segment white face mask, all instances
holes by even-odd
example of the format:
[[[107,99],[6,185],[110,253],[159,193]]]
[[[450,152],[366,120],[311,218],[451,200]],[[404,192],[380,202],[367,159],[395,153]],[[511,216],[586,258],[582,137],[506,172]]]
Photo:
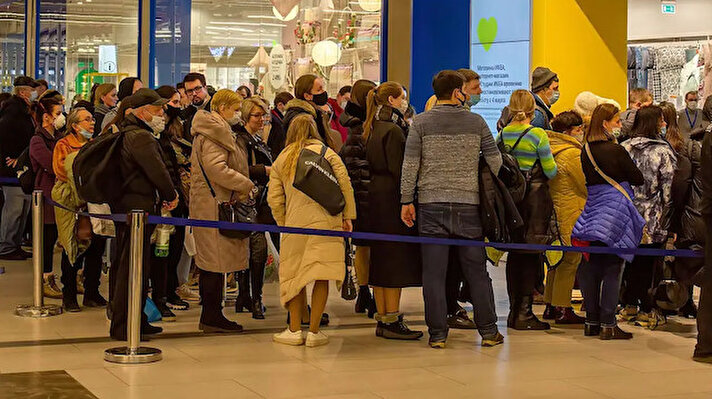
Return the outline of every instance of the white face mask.
[[[80,135],[84,137],[87,140],[91,140],[93,135],[92,133],[85,129],[80,127],[80,132],[79,130]]]
[[[56,130],[60,130],[65,126],[66,122],[66,117],[61,112],[59,115],[55,117],[53,124]]]
[[[691,110],[696,110],[698,107],[698,101],[694,100],[695,101],[688,101],[687,104],[687,108]]]
[[[241,120],[240,116],[236,113],[235,114],[232,118],[226,119],[226,121],[230,126],[234,126],[239,124]]]
[[[402,101],[401,101],[400,105],[397,109],[401,112],[402,115],[405,115],[409,107],[409,105],[408,101],[404,100]]]
[[[151,115],[151,119],[149,121],[145,121],[146,124],[152,129],[153,133],[154,136],[158,137],[165,129],[165,118],[161,116]]]

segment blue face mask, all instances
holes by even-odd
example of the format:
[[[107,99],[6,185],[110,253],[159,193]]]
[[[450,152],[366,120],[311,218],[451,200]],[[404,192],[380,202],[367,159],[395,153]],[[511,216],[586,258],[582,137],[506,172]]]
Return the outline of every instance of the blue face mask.
[[[92,139],[93,135],[92,133],[81,127],[79,132],[85,139],[89,140]]]
[[[660,133],[663,139],[664,138],[666,137],[667,130],[667,127],[665,126],[661,128]]]
[[[468,108],[470,108],[478,104],[481,100],[481,95],[479,94],[475,95],[470,95],[469,99],[466,104]]]
[[[550,98],[550,105],[554,105],[559,99],[560,97],[560,93],[557,89],[556,92],[555,90]]]

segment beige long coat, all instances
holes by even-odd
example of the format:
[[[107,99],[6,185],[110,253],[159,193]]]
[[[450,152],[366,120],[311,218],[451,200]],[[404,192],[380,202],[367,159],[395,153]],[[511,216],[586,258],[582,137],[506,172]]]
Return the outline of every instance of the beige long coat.
[[[218,203],[233,200],[245,200],[254,186],[248,177],[248,167],[247,156],[244,150],[238,147],[229,125],[217,113],[200,110],[194,117],[191,132],[194,138],[191,160],[190,219],[218,220]],[[221,273],[243,270],[248,267],[249,249],[249,239],[233,239],[220,235],[218,229],[198,228],[193,229],[196,248],[195,264],[202,270]],[[216,194],[218,201],[213,197],[200,168],[201,163]]]
[[[274,163],[271,171],[268,192],[268,201],[277,224],[283,226],[342,231],[342,223],[344,219],[356,219],[356,211],[353,191],[347,171],[340,157],[333,150],[328,149],[325,156],[333,169],[345,198],[345,207],[342,213],[332,216],[323,207],[293,186],[294,176],[286,177],[285,166],[285,156],[294,149],[289,145],[280,155]],[[296,296],[308,284],[317,280],[331,280],[342,281],[345,274],[345,255],[343,238],[289,234],[282,234],[281,238],[279,271],[280,289],[280,300],[283,306]],[[321,149],[321,142],[314,140],[307,148],[318,153]]]

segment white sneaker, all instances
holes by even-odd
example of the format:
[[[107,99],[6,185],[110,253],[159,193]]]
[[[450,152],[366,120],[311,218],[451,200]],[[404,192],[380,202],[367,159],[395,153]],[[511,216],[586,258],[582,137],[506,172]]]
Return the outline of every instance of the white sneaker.
[[[304,344],[304,338],[302,334],[301,330],[293,332],[287,327],[283,332],[279,333],[273,335],[273,341],[275,342],[293,346],[299,346]]]
[[[328,336],[323,333],[324,332],[319,331],[319,332],[315,334],[311,332],[308,332],[306,340],[306,347],[315,347],[324,345],[328,344],[329,340]]]

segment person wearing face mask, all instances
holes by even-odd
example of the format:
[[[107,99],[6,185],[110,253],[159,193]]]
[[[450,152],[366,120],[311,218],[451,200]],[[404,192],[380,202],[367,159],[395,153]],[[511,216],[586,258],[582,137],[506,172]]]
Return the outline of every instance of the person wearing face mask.
[[[96,89],[95,93],[94,108],[95,106],[94,116],[96,123],[94,131],[98,135],[101,131],[101,127],[103,124],[103,120],[107,113],[113,109],[118,104],[118,97],[116,87],[114,84],[108,83],[99,85]]]
[[[157,94],[153,89],[141,88],[127,99],[133,106],[132,112],[124,117],[119,126],[122,139],[117,168],[124,185],[122,195],[109,203],[113,213],[127,213],[133,210],[141,210],[152,215],[160,215],[161,209],[172,211],[178,206],[179,197],[168,170],[157,138],[165,129],[164,107],[168,101]],[[116,259],[110,271],[110,281],[112,285],[111,308],[113,315],[111,319],[110,334],[113,339],[125,341],[127,330],[130,246],[130,230],[126,224],[117,223],[117,251]],[[141,309],[145,303],[151,267],[151,251],[144,249],[143,264],[143,292]],[[143,314],[141,325],[141,334],[153,334],[161,332],[162,328],[151,326]],[[150,248],[150,238],[156,226],[147,225],[143,236],[144,248]]]
[[[559,79],[557,74],[545,67],[537,67],[532,74],[531,92],[533,93],[536,103],[535,115],[532,121],[532,126],[541,128],[547,130],[551,130],[550,120],[554,117],[550,109],[558,100],[560,95],[559,88]]]
[[[326,110],[328,107],[328,93],[326,92],[323,79],[313,74],[302,75],[296,82],[294,90],[295,98],[288,103],[285,109],[284,126],[285,131],[288,130],[290,123],[295,116],[306,113],[312,116],[316,122],[320,137],[322,137],[324,143],[338,153],[343,144],[340,134],[332,130],[330,126]]]
[[[264,126],[265,118],[269,117],[269,110],[266,104],[257,96],[243,100],[241,107],[241,114],[245,124],[239,124],[233,127],[237,135],[237,144],[248,154],[249,177],[258,189],[257,202],[257,222],[263,224],[276,224],[266,200],[268,183],[273,159],[270,149],[261,137]],[[267,244],[265,232],[253,232],[249,238],[250,251],[249,270],[244,270],[237,273],[239,291],[235,306],[236,312],[251,311],[253,319],[263,320],[265,308],[262,302],[262,294],[265,269],[267,261]],[[277,236],[276,234],[270,234],[270,237]],[[279,248],[279,242],[275,247]]]
[[[659,106],[647,106],[639,109],[633,125],[631,138],[622,144],[644,176],[644,184],[634,188],[635,195],[633,200],[637,209],[646,221],[646,229],[640,247],[662,249],[667,239],[671,221],[670,216],[673,208],[672,197],[672,185],[677,165],[677,158],[672,148],[661,136],[667,127],[662,110]],[[649,292],[652,287],[654,273],[662,268],[663,257],[637,256],[626,265],[623,280],[624,287],[622,301],[625,306],[623,317],[629,320],[633,320],[642,325],[664,321],[663,317],[654,306],[654,302]]]
[[[584,175],[581,164],[581,153],[584,137],[584,122],[582,117],[574,111],[567,111],[557,115],[551,122],[553,131],[547,132],[553,156],[559,173],[549,182],[549,191],[554,205],[555,219],[560,237],[563,245],[570,246],[572,242],[570,238],[576,221],[579,217],[585,205],[587,194]],[[546,320],[555,320],[556,324],[584,324],[585,319],[575,314],[571,304],[572,291],[575,282],[577,270],[581,260],[581,253],[565,252],[560,264],[554,269],[549,270],[547,274],[544,296],[546,307],[543,317]]]
[[[3,102],[0,111],[0,162],[0,176],[8,178],[16,178],[17,159],[26,151],[35,132],[35,127],[30,110],[30,106],[36,98],[36,81],[26,76],[19,76],[14,80],[12,97]],[[4,186],[3,191],[5,200],[2,210],[2,217],[0,223],[0,260],[24,260],[30,258],[31,254],[21,249],[22,236],[30,207],[30,197],[24,193],[20,187]]]
[[[367,231],[385,234],[416,235],[417,231],[406,226],[400,221],[400,179],[406,140],[409,128],[403,116],[409,104],[401,84],[394,82],[386,82],[368,92],[363,138],[366,145],[366,158],[369,166],[368,203],[373,205],[366,216]],[[401,292],[403,288],[422,286],[422,260],[420,252],[420,245],[415,244],[374,241],[370,243],[370,256],[369,283],[373,288],[377,312],[375,316],[377,321],[376,336],[388,339],[415,340],[423,336],[423,332],[410,330],[404,322],[400,307]]]
[[[191,132],[194,136],[191,160],[190,219],[218,220],[218,202],[247,200],[256,185],[249,179],[248,155],[243,147],[238,145],[231,127],[242,102],[241,96],[232,90],[221,89],[212,97],[211,111],[199,110],[195,115]],[[195,263],[200,270],[199,281],[202,306],[199,328],[205,332],[229,333],[242,331],[242,326],[226,318],[222,311],[223,290],[226,273],[239,272],[248,268],[250,238],[241,239],[226,237],[216,229],[194,228],[194,236],[196,247]]]
[[[703,132],[704,132],[705,123],[705,119],[703,116],[703,112],[699,107],[699,95],[697,91],[691,91],[685,94],[685,108],[677,112],[678,124],[680,132],[685,139],[688,139],[692,136],[696,136]]]
[[[79,312],[80,308],[77,299],[77,294],[84,290],[83,306],[88,307],[102,307],[108,303],[99,293],[102,259],[105,248],[105,239],[94,235],[89,241],[80,240],[76,233],[77,219],[74,213],[55,206],[54,210],[58,234],[58,241],[63,249],[62,262],[63,308],[69,312]],[[56,143],[53,153],[52,167],[57,180],[51,192],[54,201],[69,209],[76,211],[86,210],[86,203],[79,198],[73,183],[72,167],[73,157],[92,138],[95,121],[90,112],[82,108],[76,108],[67,116],[66,135]],[[78,269],[83,269],[84,282],[78,276]]]
[[[465,80],[465,84],[463,93],[468,97],[463,105],[469,110],[480,102],[481,98],[482,90],[481,86],[480,77],[477,73],[469,69],[462,68],[456,71],[463,76]]]
[[[528,179],[527,190],[524,198],[517,206],[524,221],[525,241],[531,244],[545,244],[549,239],[548,229],[553,209],[553,204],[548,188],[548,181],[557,175],[557,166],[552,154],[547,134],[543,129],[533,126],[532,122],[535,117],[537,107],[534,95],[525,90],[517,90],[511,96],[508,107],[513,119],[502,131],[499,137],[501,147],[511,149],[510,153],[515,157],[522,172]],[[532,311],[533,292],[543,293],[543,261],[540,253],[527,251],[509,251],[506,268],[507,288],[510,300],[510,313],[508,319],[508,327],[520,330],[546,330],[550,328],[549,324],[539,320]]]
[[[332,115],[330,121],[330,128],[340,133],[342,142],[346,141],[348,134],[348,129],[340,124],[340,117],[344,111],[345,106],[351,97],[352,86],[348,85],[339,89],[336,98],[329,98],[328,103],[332,111]]]
[[[53,206],[47,202],[47,198],[51,198],[51,192],[56,179],[52,165],[52,154],[58,138],[58,131],[64,127],[65,120],[60,103],[52,98],[47,98],[37,102],[35,107],[34,114],[37,125],[36,132],[30,141],[29,154],[32,167],[36,174],[34,188],[42,191],[45,198],[44,207],[44,217],[43,288],[44,296],[49,298],[62,299],[62,294],[57,285],[57,278],[53,271],[53,250],[58,235]]]
[[[622,248],[636,248],[642,237],[645,222],[630,199],[634,196],[632,186],[643,185],[645,178],[626,150],[617,143],[614,132],[622,127],[618,108],[611,104],[601,104],[594,111],[584,139],[584,148],[581,152],[581,162],[586,181],[588,195],[584,209],[576,223],[572,235],[572,243],[577,246],[586,246]],[[586,257],[586,261],[579,267],[578,276],[586,307],[586,317],[584,335],[590,337],[599,336],[601,340],[622,339],[631,339],[633,335],[624,331],[617,326],[616,313],[621,284],[621,277],[624,261],[633,259],[633,255],[622,255],[589,253]]]
[[[165,85],[156,89],[156,94],[169,101],[165,106],[166,126],[157,139],[163,159],[174,186],[177,190],[179,199],[177,207],[169,213],[171,217],[184,218],[188,216],[188,203],[190,179],[190,158],[191,144],[182,138],[183,125],[180,116],[180,95],[174,87]],[[151,246],[151,275],[152,299],[161,313],[163,321],[170,321],[175,320],[176,316],[171,310],[185,310],[189,309],[189,304],[176,293],[179,286],[178,268],[183,251],[183,245],[185,237],[185,228],[175,226],[175,232],[170,236],[167,256],[156,256],[155,244]]]

